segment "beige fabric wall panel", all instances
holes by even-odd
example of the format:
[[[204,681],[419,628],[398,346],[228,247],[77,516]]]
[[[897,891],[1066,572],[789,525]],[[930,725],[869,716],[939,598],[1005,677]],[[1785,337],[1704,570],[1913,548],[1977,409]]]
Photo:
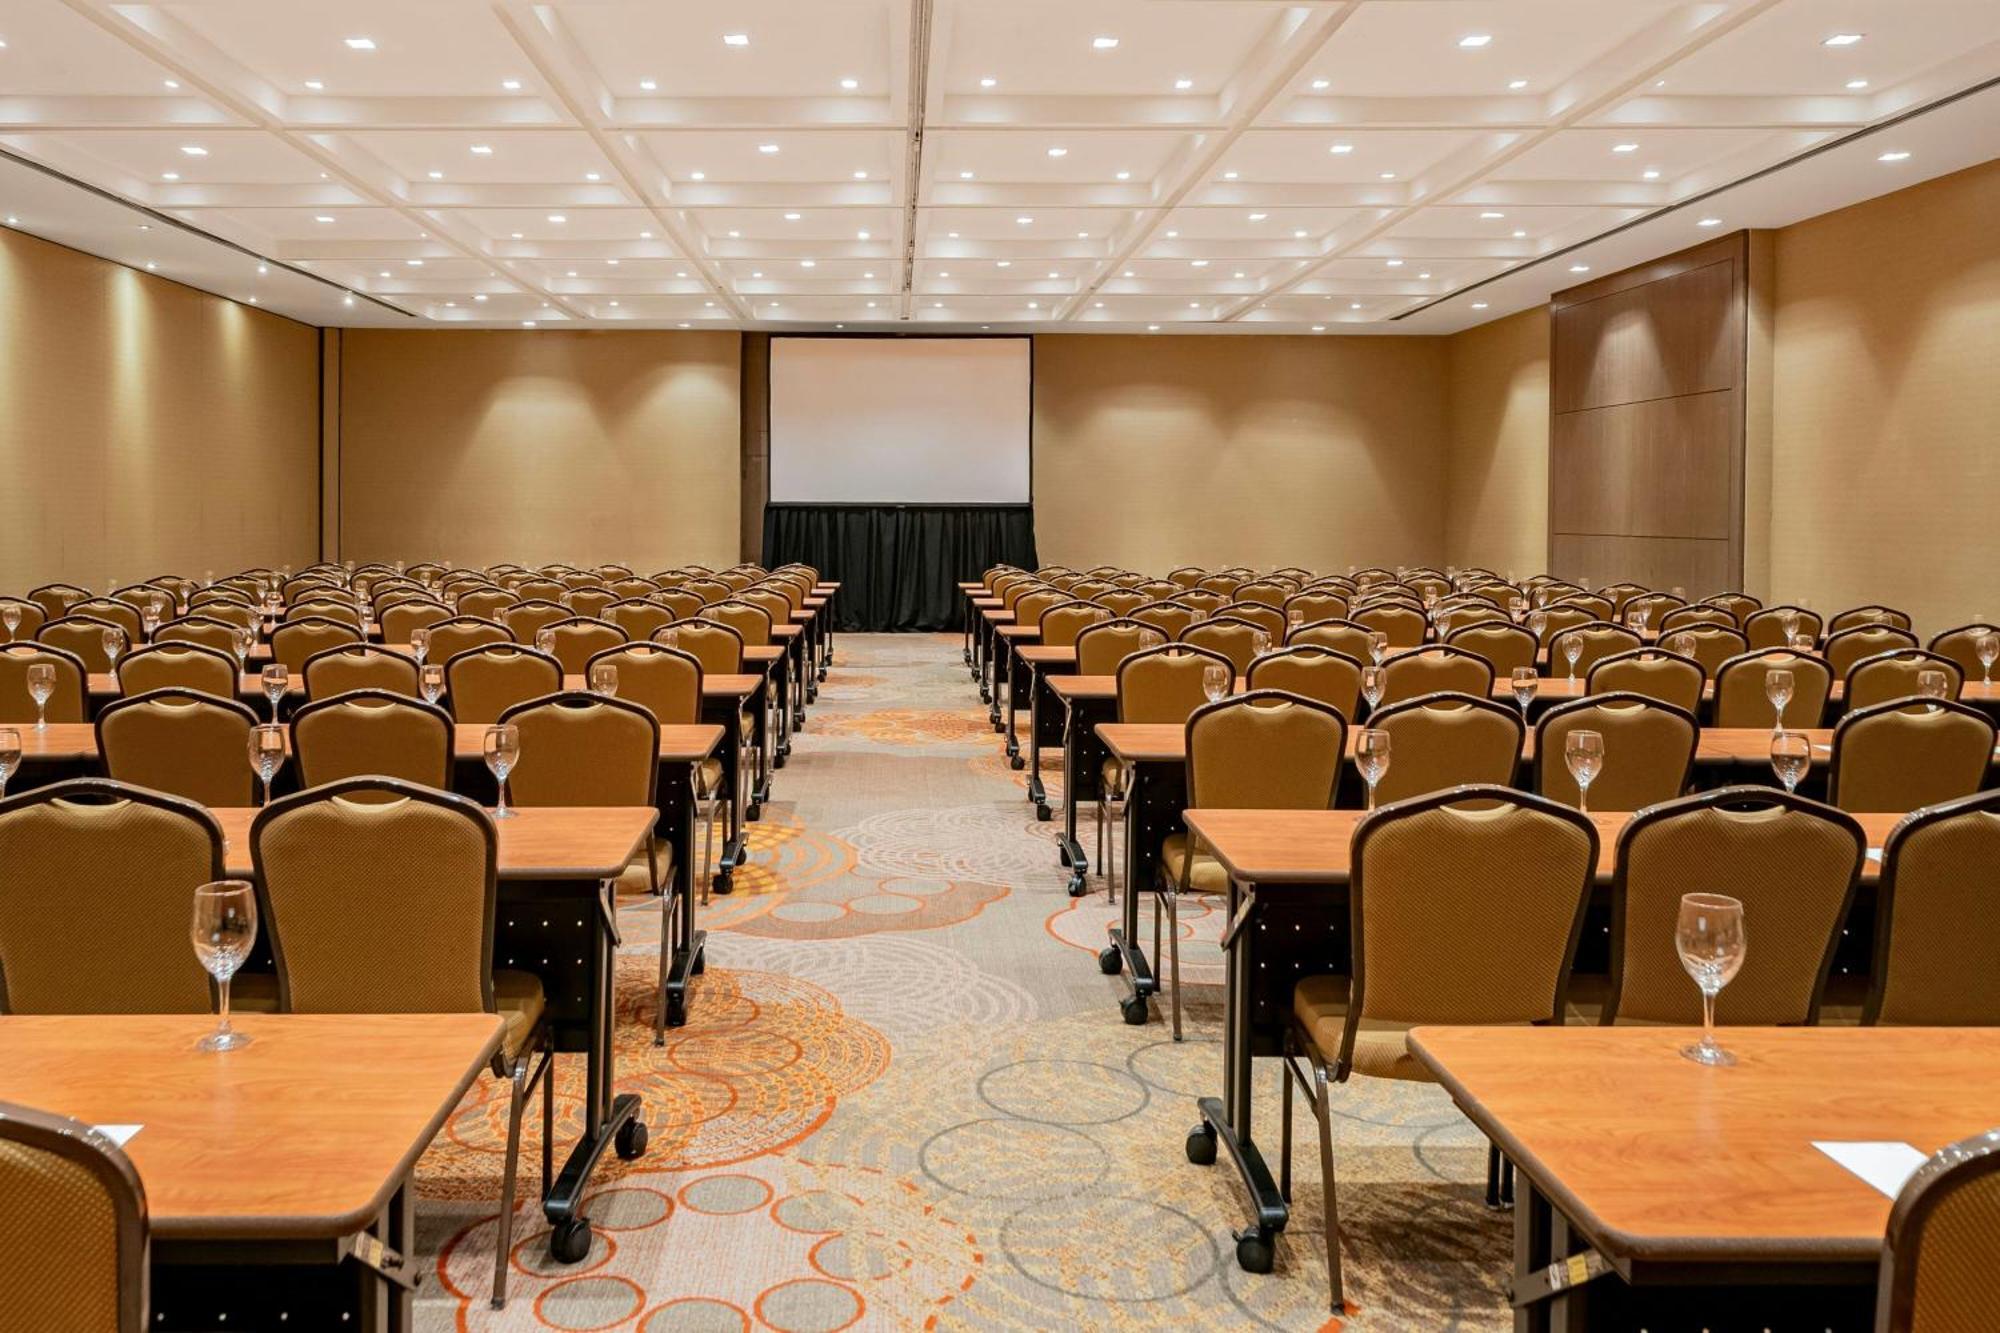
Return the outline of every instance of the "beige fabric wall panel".
[[[1416,563],[1443,559],[1446,366],[1441,338],[1044,335],[1035,338],[1034,491],[1039,558],[1082,566],[1106,562],[1159,573],[1180,564],[1300,564],[1337,571],[1357,562]]]
[[[738,555],[740,515],[740,338],[735,332],[503,331],[393,331],[352,329],[343,338],[342,551],[351,559],[447,558],[464,563],[627,560],[645,572],[679,563],[733,564]]]
[[[1543,570],[1547,562],[1550,325],[1547,307],[1536,308],[1447,337],[1449,392],[1449,446],[1446,474],[1446,561],[1455,565],[1479,565],[1524,577]]]
[[[0,565],[9,594],[58,579],[99,588],[163,573],[225,572],[255,564],[306,564],[317,556],[319,528],[319,372],[317,332],[309,327],[16,232],[0,229],[0,477]]]
[[[1878,600],[1906,608],[1925,634],[2000,612],[1995,566],[2000,550],[2000,227],[2000,163],[1990,163],[1780,230],[1777,234],[1771,540],[1772,585],[1783,596],[1811,596],[1816,607],[1832,609]]]

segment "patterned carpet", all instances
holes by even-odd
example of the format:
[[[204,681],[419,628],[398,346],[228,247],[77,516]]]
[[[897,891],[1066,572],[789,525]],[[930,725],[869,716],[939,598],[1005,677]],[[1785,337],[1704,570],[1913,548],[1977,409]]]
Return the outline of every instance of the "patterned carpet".
[[[1191,996],[1188,1041],[1175,1045],[1164,1022],[1129,1028],[1118,1017],[1119,980],[1100,974],[1093,959],[1112,914],[1101,893],[1068,899],[1050,825],[1035,822],[1019,774],[1006,768],[952,636],[849,636],[752,839],[754,865],[702,913],[711,948],[687,1025],[650,1044],[658,908],[627,907],[619,972],[618,1089],[643,1095],[652,1148],[629,1166],[608,1155],[586,1209],[597,1225],[592,1253],[574,1267],[550,1264],[541,1214],[530,1201],[517,1216],[510,1307],[487,1309],[506,1112],[499,1084],[484,1079],[419,1166],[420,1245],[432,1274],[418,1297],[423,1329],[705,1330],[1254,1328],[1477,1329],[1505,1327],[1510,1223],[1483,1208],[1484,1143],[1436,1089],[1359,1081],[1335,1092],[1350,1313],[1328,1322],[1316,1141],[1304,1117],[1295,1154],[1295,1213],[1270,1276],[1240,1272],[1231,1235],[1246,1209],[1232,1169],[1188,1165],[1181,1150],[1196,1096],[1220,1090],[1220,921],[1196,907],[1183,913],[1183,970]],[[558,1089],[558,1145],[567,1143],[580,1115],[581,1057],[568,1057]],[[1276,1063],[1259,1062],[1259,1139],[1275,1158],[1279,1101]],[[538,1112],[523,1137],[523,1192],[532,1200],[539,1153]]]

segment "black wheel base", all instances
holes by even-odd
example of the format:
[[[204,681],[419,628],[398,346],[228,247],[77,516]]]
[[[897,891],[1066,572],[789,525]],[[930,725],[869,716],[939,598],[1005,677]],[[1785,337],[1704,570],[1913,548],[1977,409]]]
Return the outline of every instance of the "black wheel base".
[[[571,1217],[557,1224],[550,1234],[550,1256],[559,1263],[570,1264],[581,1262],[587,1255],[591,1247],[591,1224],[587,1217]]]
[[[1037,804],[1035,808],[1036,812],[1036,818],[1038,822],[1050,822],[1053,812],[1052,807],[1045,804]]]
[[[620,1160],[633,1161],[643,1156],[648,1146],[649,1134],[645,1121],[636,1116],[626,1121],[618,1130],[615,1139],[615,1150]]]
[[[1213,1165],[1217,1157],[1217,1136],[1213,1127],[1204,1122],[1189,1132],[1185,1142],[1185,1154],[1190,1163],[1201,1166]]]
[[[1121,1016],[1126,1024],[1134,1026],[1144,1025],[1149,1019],[1149,1006],[1144,996],[1132,996],[1120,1001]]]
[[[746,820],[752,822],[760,820],[761,816],[761,803],[751,803],[746,807],[745,816]]]
[[[713,894],[720,896],[727,896],[733,893],[733,884],[732,877],[727,873],[716,875],[712,887]]]
[[[1236,1247],[1238,1265],[1243,1271],[1254,1274],[1268,1274],[1274,1269],[1275,1255],[1275,1246],[1272,1234],[1253,1228],[1238,1234]]]
[[[1123,960],[1120,951],[1114,946],[1108,946],[1098,953],[1098,963],[1102,972],[1107,975],[1117,975],[1122,971]]]
[[[1081,898],[1087,891],[1087,885],[1083,873],[1073,874],[1067,885],[1068,896],[1075,898]]]
[[[1010,757],[1009,762],[1010,768],[1015,771],[1020,771],[1026,769],[1026,759],[1017,754]]]

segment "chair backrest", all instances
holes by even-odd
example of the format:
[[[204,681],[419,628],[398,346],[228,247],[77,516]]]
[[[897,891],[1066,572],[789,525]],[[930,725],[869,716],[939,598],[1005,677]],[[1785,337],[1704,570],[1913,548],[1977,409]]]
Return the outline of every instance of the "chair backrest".
[[[169,687],[190,690],[232,700],[239,696],[239,674],[237,662],[231,654],[189,643],[168,642],[139,647],[120,658],[116,670],[120,693],[129,696]]]
[[[1228,603],[1229,598],[1222,594],[1198,588],[1181,593],[1172,599],[1175,603],[1198,610],[1205,614],[1212,613],[1215,609]]]
[[[1384,687],[1381,702],[1387,704],[1425,695],[1448,692],[1484,697],[1490,694],[1495,674],[1492,664],[1474,652],[1453,646],[1436,645],[1394,653],[1384,661]]]
[[[1354,832],[1349,894],[1352,977],[1347,1022],[1335,1075],[1346,1077],[1362,1020],[1397,1024],[1560,1024],[1597,860],[1598,837],[1592,824],[1576,811],[1502,785],[1478,785],[1402,801],[1374,811]]]
[[[655,601],[642,599],[630,599],[616,602],[606,609],[605,617],[625,632],[629,641],[647,642],[655,631],[673,623],[676,618],[673,611]]]
[[[452,717],[442,709],[397,691],[359,688],[330,697],[317,698],[299,708],[290,721],[291,746],[301,787],[312,787],[363,775],[382,775],[437,789],[450,789],[455,734]]]
[[[1345,757],[1347,727],[1342,715],[1328,705],[1276,690],[1253,690],[1200,706],[1187,718],[1186,787],[1190,807],[1317,810],[1331,808]]]
[[[560,599],[568,590],[568,586],[559,579],[547,577],[528,577],[513,584],[513,590],[518,597],[524,600],[545,600],[560,603]]]
[[[1363,669],[1362,661],[1330,649],[1308,644],[1293,646],[1259,656],[1252,664],[1245,681],[1250,690],[1279,690],[1323,703],[1335,709],[1343,719],[1354,719],[1360,694]]]
[[[1918,639],[1907,630],[1890,625],[1876,624],[1862,624],[1830,632],[1821,649],[1836,679],[1844,680],[1855,664],[1864,659],[1881,653],[1918,648]]]
[[[1287,598],[1282,607],[1288,618],[1295,610],[1304,616],[1303,624],[1308,625],[1327,620],[1345,618],[1349,609],[1348,599],[1335,590],[1323,588],[1310,588]]]
[[[1947,698],[1958,699],[1962,691],[1964,673],[1958,663],[1950,657],[1920,649],[1900,649],[1861,659],[1853,664],[1844,678],[1844,704],[1850,711],[1877,703],[1919,695],[1919,676],[1925,671],[1936,671],[1945,678]]]
[[[92,595],[89,590],[73,585],[61,583],[53,583],[30,590],[26,598],[41,607],[47,619],[56,619],[64,616],[73,605],[90,599]]]
[[[315,598],[296,603],[287,608],[284,618],[286,622],[300,621],[310,619],[331,621],[348,627],[358,633],[363,627],[363,618],[360,610],[350,603],[319,598]]]
[[[219,609],[212,604],[185,617],[163,624],[155,633],[154,644],[183,643],[192,644],[233,656],[241,631],[255,627],[223,619],[209,613]]]
[[[1794,690],[1783,711],[1783,725],[1792,730],[1817,728],[1825,714],[1833,676],[1824,658],[1797,654],[1783,648],[1751,651],[1724,663],[1715,676],[1713,723],[1718,728],[1771,727],[1779,718],[1766,693],[1766,677],[1771,670],[1788,670],[1793,674]]]
[[[0,1270],[0,1303],[9,1327],[24,1330],[88,1330],[92,1333],[145,1333],[149,1295],[149,1228],[145,1193],[135,1167],[112,1140],[83,1122],[22,1105],[0,1101],[0,1232],[14,1241],[9,1252],[25,1254],[42,1247],[59,1262],[11,1262]]]
[[[562,691],[564,671],[556,658],[513,643],[497,643],[458,652],[445,661],[446,688],[452,716],[459,723],[494,723],[509,706]]]
[[[523,598],[516,592],[502,588],[476,587],[458,595],[454,604],[457,614],[485,619],[496,619],[521,602]]]
[[[1266,578],[1241,584],[1234,590],[1235,601],[1260,604],[1281,610],[1294,590],[1293,585],[1282,581]]]
[[[1419,646],[1424,643],[1428,632],[1428,622],[1422,610],[1402,605],[1378,605],[1352,611],[1348,618],[1367,629],[1382,632],[1388,635],[1389,646],[1393,649]]]
[[[1289,631],[1284,641],[1287,647],[1307,645],[1323,647],[1342,653],[1358,661],[1367,662],[1371,660],[1372,636],[1375,632],[1350,620],[1336,619],[1307,624]]]
[[[360,633],[354,626],[323,617],[313,616],[300,620],[287,622],[274,629],[269,639],[273,662],[284,665],[293,673],[301,672],[307,659],[330,648],[364,642]]]
[[[1740,629],[1735,617],[1729,610],[1720,606],[1698,604],[1674,607],[1659,617],[1656,627],[1662,635],[1679,628],[1688,628],[1698,625],[1714,625],[1733,630]]]
[[[1843,810],[1900,813],[1965,796],[1981,790],[1993,758],[1996,726],[1983,712],[1958,702],[1900,698],[1847,711],[1834,730],[1828,782],[1829,800]]]
[[[618,595],[607,587],[580,587],[572,590],[568,596],[568,603],[573,615],[593,618],[601,617],[606,609],[618,599]]]
[[[1192,566],[1185,566],[1169,571],[1166,576],[1167,580],[1181,587],[1191,589],[1197,587],[1206,574],[1205,570]]]
[[[490,816],[470,799],[388,778],[360,777],[319,786],[276,801],[259,813],[250,831],[260,915],[277,964],[281,1008],[290,1012],[353,1013],[433,1013],[494,1011],[492,968],[497,868],[497,834]]]
[[[1988,791],[1919,809],[1900,820],[1885,841],[1876,900],[1873,967],[1862,1022],[1930,1026],[2000,1026],[2000,989],[1992,981],[2000,972],[2000,914],[1994,868],[2000,865],[2000,791]]]
[[[123,627],[113,622],[83,615],[71,615],[48,620],[37,630],[34,641],[51,648],[59,649],[79,659],[90,673],[104,673],[112,670],[112,660],[104,645],[105,631],[114,631],[128,648],[132,641]]]
[[[762,608],[767,614],[772,625],[788,624],[793,613],[803,608],[803,596],[795,585],[783,580],[773,580],[768,583],[748,588],[740,592],[735,600]]]
[[[730,625],[702,620],[678,621],[654,633],[652,641],[676,648],[693,656],[700,662],[705,675],[737,674],[742,672],[744,644],[742,636]]]
[[[94,597],[72,605],[66,613],[69,617],[83,616],[115,624],[125,632],[128,645],[138,645],[143,639],[143,620],[139,611],[128,603],[114,598]]]
[[[700,722],[703,671],[699,660],[689,653],[644,641],[629,643],[599,653],[589,660],[586,670],[602,662],[618,667],[618,697],[643,706],[663,725],[688,725]]]
[[[1580,730],[1596,731],[1603,737],[1603,764],[1590,789],[1590,808],[1609,811],[1633,811],[1682,795],[1690,780],[1700,728],[1692,712],[1640,694],[1603,694],[1556,705],[1543,714],[1536,727],[1534,789],[1542,795],[1566,805],[1579,803],[1579,793],[1564,756],[1568,734]]]
[[[1198,590],[1215,594],[1226,599],[1233,598],[1235,591],[1245,580],[1241,577],[1231,573],[1218,573],[1205,576],[1199,580],[1196,586]]]
[[[1444,692],[1410,699],[1379,708],[1369,717],[1368,728],[1388,731],[1391,736],[1390,765],[1377,785],[1377,803],[1398,801],[1465,784],[1510,784],[1516,779],[1525,731],[1518,711],[1482,696]]]
[[[571,612],[558,601],[547,599],[534,599],[520,602],[501,611],[498,618],[506,627],[514,642],[526,645],[534,645],[539,630],[570,618]]]
[[[1142,588],[1128,589],[1113,589],[1097,594],[1089,600],[1116,616],[1123,616],[1154,601],[1154,596]]]
[[[1028,627],[1038,627],[1043,613],[1054,606],[1071,599],[1070,594],[1063,590],[1044,586],[1029,591],[1014,601],[1012,607],[1017,625]]]
[[[1912,626],[1912,619],[1906,612],[1879,604],[1868,604],[1837,613],[1828,623],[1827,632],[1829,636],[1841,633],[1851,628],[1876,625],[1898,628],[1908,631]]]
[[[1079,634],[1090,626],[1110,620],[1113,614],[1106,608],[1089,602],[1073,601],[1056,605],[1044,613],[1041,622],[1041,645],[1047,647],[1073,647]]]
[[[1590,669],[1602,658],[1643,646],[1643,638],[1629,629],[1601,620],[1563,630],[1552,637],[1549,644],[1548,672],[1552,676],[1568,677],[1572,672],[1567,653],[1571,645],[1576,645],[1580,650],[1573,674],[1579,679],[1586,678]]]
[[[1789,620],[1794,626],[1793,633],[1810,635],[1816,643],[1821,635],[1824,622],[1820,615],[1808,609],[1789,604],[1780,604],[1755,611],[1743,621],[1742,628],[1751,650],[1790,647],[1790,637],[1786,632],[1786,625]]]
[[[400,644],[409,642],[412,631],[418,628],[430,628],[454,619],[454,611],[442,603],[425,599],[398,602],[377,610],[383,641],[387,643]]]
[[[1928,646],[1931,652],[1947,657],[1957,663],[1964,679],[1983,679],[1990,676],[1990,663],[1982,664],[1979,658],[1979,644],[1989,636],[1995,636],[1993,642],[2000,647],[2000,627],[1985,623],[1975,623],[1945,631],[1933,637]]]
[[[1713,678],[1724,663],[1750,650],[1747,639],[1740,631],[1731,627],[1711,624],[1698,624],[1679,628],[1662,634],[1658,642],[1670,650],[1699,664],[1706,678]]]
[[[1652,806],[1636,814],[1621,832],[1613,895],[1612,984],[1602,1019],[1688,1024],[1701,1021],[1700,993],[1684,971],[1675,942],[1680,899],[1690,891],[1725,893],[1743,902],[1747,947],[1741,969],[1716,1000],[1717,1022],[1740,1024],[1816,1023],[1822,990],[1863,862],[1866,838],[1851,815],[1772,787],[1729,787]]]
[[[81,779],[41,786],[0,803],[0,921],[0,1011],[16,1014],[204,1013],[211,1005],[211,987],[187,940],[194,890],[224,875],[223,833],[211,815],[194,801],[103,779]],[[91,922],[87,940],[79,939],[73,909],[84,902],[103,909]]]
[[[1996,1231],[2000,1231],[2000,1129],[1949,1144],[1927,1160],[1904,1184],[1890,1213],[1879,1269],[1875,1328],[1878,1333],[1980,1333],[2000,1327],[2000,1286],[1992,1281]]]
[[[1477,655],[1489,664],[1495,679],[1509,679],[1516,668],[1535,667],[1538,645],[1532,633],[1508,621],[1505,615],[1495,612],[1496,619],[1479,620],[1447,630],[1444,642],[1446,646]]]
[[[1198,610],[1179,602],[1155,601],[1146,604],[1130,613],[1130,619],[1157,629],[1171,639],[1175,638],[1196,620]]]
[[[349,644],[317,652],[305,661],[303,673],[306,694],[309,699],[322,699],[353,690],[367,689],[389,691],[413,698],[420,697],[419,669],[414,659],[399,653],[364,644]]]
[[[745,646],[767,646],[772,643],[773,617],[767,608],[736,598],[732,598],[707,607],[702,614],[702,618],[731,628],[737,631]]]
[[[82,722],[88,719],[88,665],[76,654],[52,645],[35,642],[10,644],[0,648],[0,724],[34,722],[38,714],[27,685],[28,668],[40,664],[54,667],[54,691],[46,702],[44,715],[49,722]]]
[[[1170,636],[1161,630],[1133,619],[1116,619],[1097,622],[1086,626],[1076,635],[1077,675],[1109,675],[1115,673],[1119,664],[1133,653],[1165,644]]]
[[[566,675],[583,675],[590,657],[609,648],[614,648],[628,641],[624,631],[612,622],[582,617],[572,617],[543,626],[535,636],[538,648],[543,634],[550,638],[549,652],[556,658]]]
[[[461,615],[429,625],[430,634],[427,661],[444,662],[457,654],[477,647],[513,643],[511,631],[499,622]]]
[[[527,806],[653,806],[656,801],[660,722],[647,708],[630,700],[571,691],[519,704],[505,711],[498,720],[520,728],[520,758],[509,778],[509,790],[516,801]]]
[[[1218,618],[1241,620],[1265,630],[1274,643],[1282,642],[1288,625],[1287,615],[1282,611],[1263,603],[1236,601],[1218,608],[1214,614]]]
[[[1698,714],[1702,705],[1706,676],[1701,664],[1692,659],[1654,648],[1641,648],[1601,658],[1595,663],[1586,679],[1586,694],[1593,695],[1615,692],[1632,694],[1668,703],[1690,714]]]
[[[185,689],[164,688],[106,703],[94,722],[98,748],[107,775],[114,780],[179,796],[213,807],[248,807],[255,802],[255,775],[248,762],[248,741],[257,716],[243,703]]]
[[[1260,636],[1265,642],[1265,649],[1278,640],[1267,629],[1239,619],[1217,617],[1191,625],[1180,634],[1179,642],[1224,656],[1233,663],[1236,674],[1244,674],[1258,653]]]
[[[32,639],[36,631],[49,618],[46,612],[39,604],[25,599],[0,596],[0,643],[13,642]],[[15,622],[11,630],[7,627],[4,617],[11,613]]]
[[[1733,591],[1716,594],[1702,600],[1706,603],[1730,612],[1739,628],[1764,605],[1759,599],[1744,592]]]
[[[1118,721],[1128,723],[1183,723],[1206,699],[1203,682],[1205,669],[1212,664],[1222,665],[1232,673],[1232,693],[1235,665],[1223,654],[1184,644],[1171,644],[1130,654],[1117,667]]]

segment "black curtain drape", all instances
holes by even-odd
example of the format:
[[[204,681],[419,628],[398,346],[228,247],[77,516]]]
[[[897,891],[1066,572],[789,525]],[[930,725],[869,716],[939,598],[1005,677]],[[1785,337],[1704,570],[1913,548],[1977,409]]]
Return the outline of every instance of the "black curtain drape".
[[[1032,505],[957,506],[768,504],[764,516],[762,561],[768,568],[797,560],[815,567],[822,578],[842,584],[834,604],[836,629],[855,631],[957,630],[962,623],[963,601],[955,585],[980,578],[992,565],[1006,563],[1032,569],[1037,566]]]

